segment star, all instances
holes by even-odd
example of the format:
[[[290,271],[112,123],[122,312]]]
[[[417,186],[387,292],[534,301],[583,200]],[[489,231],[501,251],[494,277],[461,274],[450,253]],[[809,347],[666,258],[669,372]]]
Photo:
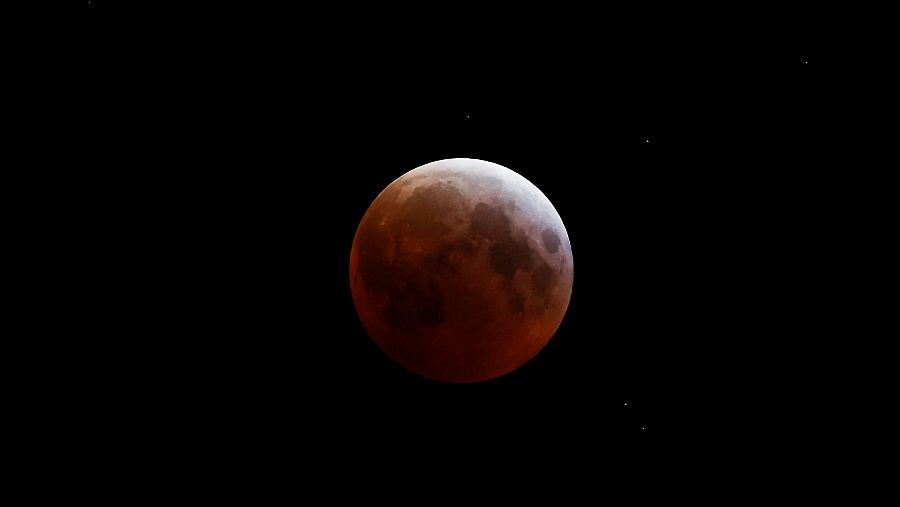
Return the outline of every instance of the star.
[[[628,404],[626,401],[624,405],[627,406],[628,406]]]

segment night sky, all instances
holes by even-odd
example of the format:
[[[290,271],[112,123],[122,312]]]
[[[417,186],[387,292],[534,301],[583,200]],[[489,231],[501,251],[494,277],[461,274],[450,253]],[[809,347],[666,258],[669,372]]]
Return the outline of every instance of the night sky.
[[[333,478],[352,491],[357,478],[385,476],[379,493],[407,492],[410,483],[450,492],[512,472],[518,493],[560,477],[591,492],[606,480],[625,490],[696,459],[715,466],[801,435],[825,365],[815,359],[823,336],[808,329],[830,284],[819,240],[840,214],[826,205],[833,174],[821,164],[821,124],[826,115],[816,54],[801,17],[784,21],[784,37],[710,24],[702,28],[675,23],[667,12],[517,10],[490,12],[483,8],[432,9],[257,7],[232,5],[187,12],[173,3],[92,1],[75,14],[69,93],[61,109],[70,169],[59,177],[60,189],[80,188],[76,207],[59,219],[58,232],[76,256],[62,267],[74,332],[54,342],[59,361],[55,439],[62,469],[94,467],[153,484],[213,477],[260,478],[303,490]],[[482,384],[450,385],[419,378],[390,361],[368,337],[354,310],[347,279],[349,253],[356,227],[373,198],[396,177],[424,163],[456,156],[497,162],[525,176],[550,198],[568,230],[576,268],[569,312],[549,346],[518,371]],[[852,348],[875,383],[877,345],[867,342]]]

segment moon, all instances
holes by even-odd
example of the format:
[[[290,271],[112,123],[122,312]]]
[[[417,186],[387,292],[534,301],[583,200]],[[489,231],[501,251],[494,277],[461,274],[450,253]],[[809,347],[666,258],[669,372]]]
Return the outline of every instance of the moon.
[[[571,295],[574,269],[570,241],[560,216],[545,195],[524,177],[498,164],[474,159],[457,158],[431,162],[405,173],[383,190],[366,211],[356,232],[350,254],[350,284],[353,301],[365,329],[380,348],[397,363],[420,376],[444,382],[465,383],[485,381],[509,373],[530,360],[549,342],[565,315]]]

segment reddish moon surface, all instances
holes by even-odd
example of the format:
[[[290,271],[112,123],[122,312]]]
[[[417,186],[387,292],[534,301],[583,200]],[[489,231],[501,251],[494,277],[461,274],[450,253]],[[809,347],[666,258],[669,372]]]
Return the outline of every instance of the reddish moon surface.
[[[401,176],[381,192],[366,212],[355,235],[350,256],[350,281],[353,300],[364,327],[383,352],[405,368],[427,378],[449,382],[478,382],[504,375],[526,363],[546,345],[561,323],[568,305],[573,283],[573,260],[568,236],[561,219],[549,200],[530,181],[501,165],[474,159],[449,159],[426,164]]]

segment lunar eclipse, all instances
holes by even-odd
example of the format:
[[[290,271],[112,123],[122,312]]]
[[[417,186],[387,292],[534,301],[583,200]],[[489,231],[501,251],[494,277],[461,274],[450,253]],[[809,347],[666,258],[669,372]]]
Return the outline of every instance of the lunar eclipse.
[[[524,177],[498,164],[474,159],[449,159],[429,163],[403,174],[380,193],[362,218],[353,241],[350,257],[350,286],[355,307],[366,330],[381,349],[404,368],[430,379],[456,383],[481,382],[512,372],[535,356],[551,339],[566,313],[572,290],[574,267],[570,242],[562,220],[547,197]]]

